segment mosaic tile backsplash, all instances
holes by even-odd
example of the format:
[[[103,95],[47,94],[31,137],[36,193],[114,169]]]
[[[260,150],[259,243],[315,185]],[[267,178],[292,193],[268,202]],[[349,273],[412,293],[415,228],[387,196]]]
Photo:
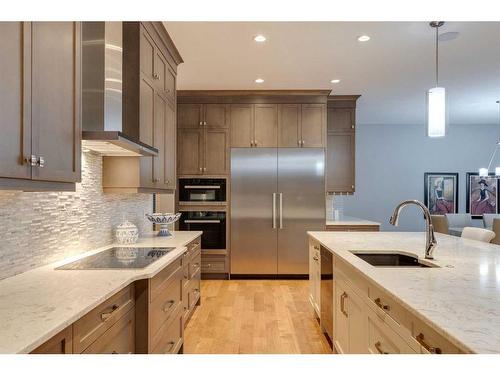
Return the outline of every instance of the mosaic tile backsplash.
[[[36,193],[5,191],[0,191],[0,279],[4,278],[74,255],[99,247],[107,245],[114,241],[114,228],[125,219],[137,225],[141,234],[150,230],[152,226],[143,215],[152,211],[152,194],[103,194],[102,189],[102,157],[91,153],[82,153],[82,181],[76,186],[76,192],[40,192]]]

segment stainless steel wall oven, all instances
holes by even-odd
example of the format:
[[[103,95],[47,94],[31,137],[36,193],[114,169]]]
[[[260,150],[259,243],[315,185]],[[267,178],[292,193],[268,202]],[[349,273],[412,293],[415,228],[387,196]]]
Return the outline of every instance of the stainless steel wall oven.
[[[181,178],[179,181],[179,204],[188,203],[211,203],[226,202],[226,179],[222,178]]]
[[[181,217],[179,221],[179,229],[183,231],[203,231],[201,239],[201,247],[203,250],[212,249],[226,249],[226,212],[212,211],[181,211]]]

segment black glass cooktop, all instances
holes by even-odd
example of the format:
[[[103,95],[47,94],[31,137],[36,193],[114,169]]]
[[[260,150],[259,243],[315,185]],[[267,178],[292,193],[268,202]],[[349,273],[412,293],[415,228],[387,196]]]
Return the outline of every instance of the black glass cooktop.
[[[59,270],[85,270],[108,269],[141,269],[151,264],[169,252],[175,249],[175,247],[114,247],[70,263],[57,268]]]

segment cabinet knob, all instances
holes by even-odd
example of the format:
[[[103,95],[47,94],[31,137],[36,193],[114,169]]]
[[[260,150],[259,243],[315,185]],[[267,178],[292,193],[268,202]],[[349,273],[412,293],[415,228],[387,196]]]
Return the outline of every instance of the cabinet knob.
[[[258,141],[255,140],[254,142],[254,146],[257,147],[258,145]]]
[[[170,93],[171,90],[170,89],[166,89],[165,91],[166,93]]]
[[[37,165],[41,168],[43,168],[45,164],[45,161],[43,156],[39,156],[41,157],[38,157]]]
[[[353,125],[352,123],[351,128],[354,129],[355,127],[354,123]]]
[[[203,124],[203,122],[201,120],[199,123],[199,126],[202,126]]]
[[[354,189],[356,187],[353,185],[351,185],[351,189]]]
[[[206,167],[203,167],[203,171],[206,171]]]
[[[254,143],[252,140],[250,143],[251,147],[255,146],[254,145]]]
[[[203,170],[202,166],[201,168],[200,166],[199,171],[202,172]]]
[[[154,178],[153,181],[154,182],[156,183],[160,181],[160,179],[158,178]]]
[[[165,184],[169,185],[167,184],[170,184],[170,180],[167,180],[166,179]]]
[[[207,126],[207,123],[208,122],[204,121],[204,125]]]
[[[159,75],[156,73],[154,73],[153,76],[154,79],[158,80],[159,79]]]
[[[301,142],[302,146],[306,143],[305,142],[303,139]]]

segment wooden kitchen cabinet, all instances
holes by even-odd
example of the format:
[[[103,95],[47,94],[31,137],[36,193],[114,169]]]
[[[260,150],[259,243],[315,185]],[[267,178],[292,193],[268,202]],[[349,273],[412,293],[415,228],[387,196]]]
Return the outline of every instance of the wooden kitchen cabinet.
[[[161,23],[155,22],[123,22],[123,129],[130,136],[158,149],[158,155],[138,158],[128,157],[105,157],[103,164],[103,191],[108,192],[154,192],[161,193],[174,191],[176,187],[176,150],[177,146],[176,105],[176,67],[182,60]],[[137,123],[139,123],[139,131],[137,135]]]
[[[30,353],[32,354],[73,354],[72,337],[72,326],[69,326],[59,333],[37,348]]]
[[[337,351],[341,353],[358,354],[364,354],[368,352],[367,316],[362,301],[343,280],[337,279],[335,285],[335,308],[334,344]]]
[[[254,137],[254,106],[250,104],[233,104],[230,108],[230,117],[231,139],[231,147],[253,147]]]
[[[180,175],[227,175],[229,172],[229,130],[221,128],[211,128],[202,126],[201,128],[180,128],[178,134],[178,170]]]
[[[193,175],[202,173],[203,157],[204,152],[203,129],[198,129],[182,128],[178,130],[178,169],[179,175]]]
[[[326,161],[326,188],[327,192],[336,193],[354,193],[355,189],[355,121],[356,101],[360,96],[333,96],[328,98],[327,121],[327,138]]]
[[[40,190],[74,190],[74,183],[80,181],[81,167],[80,59],[81,49],[80,22],[1,22],[0,27],[0,90],[3,136],[0,142],[0,188],[16,189],[33,191]],[[53,104],[57,102],[57,111]]]
[[[310,240],[309,247],[309,299],[312,306],[317,316],[320,317],[321,313],[320,297],[321,295],[320,291],[321,287],[321,257],[319,244],[315,241]]]
[[[198,128],[202,127],[213,128],[229,128],[229,123],[228,119],[229,115],[229,106],[224,104],[178,104],[178,124],[179,128]]]
[[[135,312],[133,309],[128,312],[95,341],[84,350],[81,354],[131,354],[135,353]]]
[[[279,110],[279,119],[278,123],[279,131],[279,147],[325,147],[326,127],[326,106],[323,104],[281,104]]]
[[[253,132],[253,139],[254,147],[277,147],[278,133],[278,104],[255,104],[254,109],[255,113],[254,117]]]

